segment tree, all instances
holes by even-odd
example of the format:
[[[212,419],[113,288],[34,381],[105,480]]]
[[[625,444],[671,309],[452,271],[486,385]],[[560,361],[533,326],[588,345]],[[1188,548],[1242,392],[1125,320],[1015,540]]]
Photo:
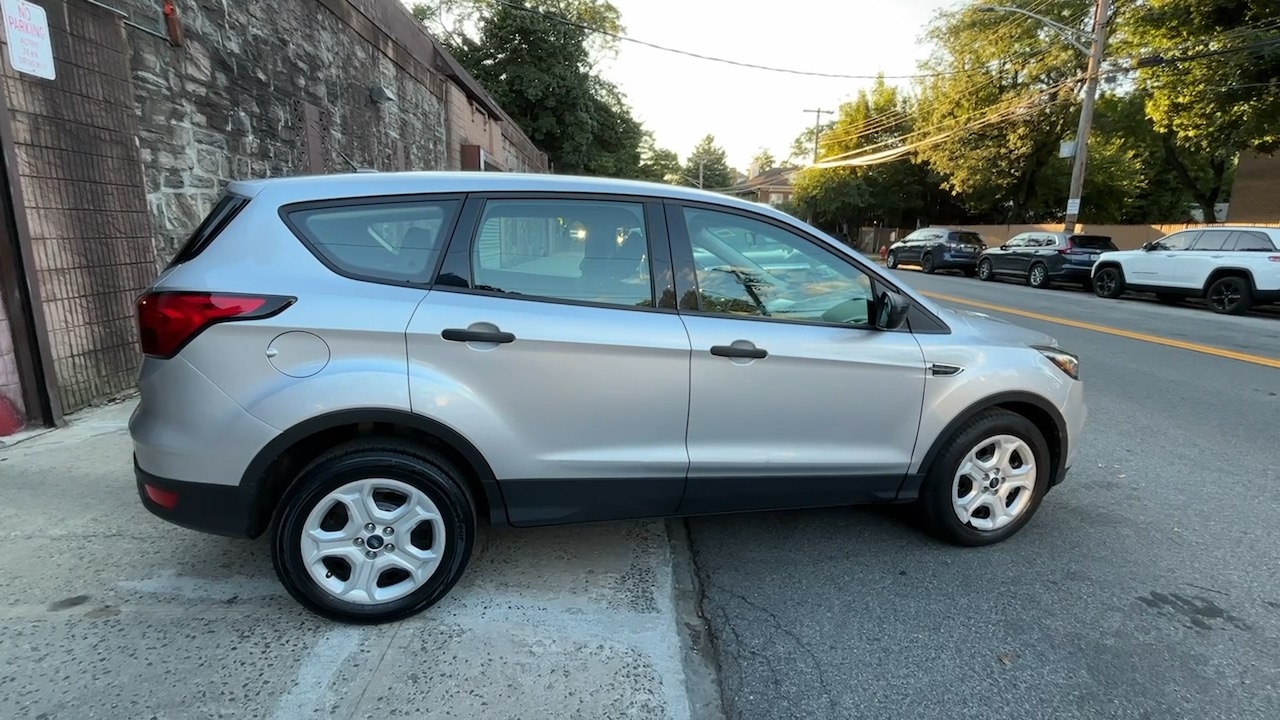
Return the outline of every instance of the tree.
[[[1144,95],[1146,111],[1160,137],[1161,148],[1171,171],[1209,218],[1213,218],[1214,207],[1229,187],[1235,159],[1242,149],[1268,153],[1280,149],[1280,44],[1275,38],[1275,0],[1145,0],[1128,9],[1115,47],[1122,52],[1155,60],[1139,70],[1136,85]]]
[[[815,128],[814,126],[808,126],[792,141],[788,162],[808,164],[813,161],[813,154],[815,134],[819,136],[830,131],[836,121],[832,120],[821,124]]]
[[[702,138],[689,155],[684,168],[684,184],[709,189],[719,189],[726,188],[734,184],[735,177],[727,162],[727,156],[725,150],[717,145],[711,133]]]
[[[683,184],[682,175],[682,168],[678,155],[672,150],[658,147],[651,133],[646,133],[645,137],[640,146],[641,160],[637,177],[639,179],[678,185]]]
[[[761,148],[751,160],[751,165],[754,166],[757,172],[764,172],[773,169],[778,166],[777,162],[773,154],[766,149]]]
[[[644,132],[618,88],[593,72],[594,61],[612,49],[614,40],[588,29],[617,34],[621,31],[619,11],[607,0],[485,0],[441,0],[435,3],[417,3],[412,11],[545,153],[557,172],[632,177],[640,175],[640,146]]]
[[[1078,50],[1035,20],[1006,13],[979,12],[972,6],[940,13],[926,31],[935,48],[921,69],[933,75],[917,82],[918,102],[914,119],[919,129],[912,142],[920,143],[919,155],[943,176],[946,187],[957,194],[969,211],[993,221],[1026,222],[1062,214],[1068,188],[1069,164],[1057,157],[1060,144],[1072,132],[1077,116],[1076,93],[1083,83],[1085,58]],[[1069,26],[1087,16],[1093,0],[1050,0],[1037,4],[1037,12]]]

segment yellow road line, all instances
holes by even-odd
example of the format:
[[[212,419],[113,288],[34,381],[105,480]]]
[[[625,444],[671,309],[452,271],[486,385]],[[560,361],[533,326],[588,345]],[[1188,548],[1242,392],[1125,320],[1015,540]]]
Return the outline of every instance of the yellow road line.
[[[952,302],[1059,324],[1192,351],[1269,367],[1280,368],[1280,359],[1236,351],[1223,348],[1127,330],[1076,320],[1058,317],[1025,310],[948,295],[931,292],[923,292],[928,296],[937,300]]]

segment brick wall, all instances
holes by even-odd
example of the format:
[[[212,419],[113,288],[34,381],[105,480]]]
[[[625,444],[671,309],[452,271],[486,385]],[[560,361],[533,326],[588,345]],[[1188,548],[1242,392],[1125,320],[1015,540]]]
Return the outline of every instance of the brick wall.
[[[16,73],[5,63],[4,83],[12,115],[13,139],[35,263],[35,275],[42,294],[60,400],[68,412],[132,387],[138,365],[132,300],[155,274],[155,259],[151,247],[151,230],[141,180],[127,44],[120,17],[78,0],[45,0],[57,73],[53,82]]]
[[[133,30],[130,34],[146,195],[154,222],[157,257],[166,262],[199,222],[229,180],[350,170],[341,153],[358,165],[382,170],[446,168],[445,78],[395,44],[379,23],[394,22],[402,10],[391,0],[315,0],[239,3],[206,0],[179,4],[186,45],[172,48],[166,40]],[[161,28],[160,0],[115,0],[138,24]],[[377,83],[395,95],[395,101],[380,105],[371,98],[370,87]]]
[[[1236,170],[1228,209],[1227,222],[1238,223],[1280,222],[1280,155],[1262,155],[1242,153]]]

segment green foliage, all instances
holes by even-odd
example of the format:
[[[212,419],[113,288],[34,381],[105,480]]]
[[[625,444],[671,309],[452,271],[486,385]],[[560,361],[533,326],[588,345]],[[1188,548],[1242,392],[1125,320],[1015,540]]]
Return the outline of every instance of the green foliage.
[[[764,172],[778,167],[777,161],[771,152],[762,148],[757,153],[752,159],[751,163],[758,172]]]
[[[709,189],[724,189],[734,184],[734,174],[728,164],[725,150],[716,144],[713,134],[708,134],[702,138],[689,155],[685,163],[683,184]]]
[[[678,156],[673,150],[657,147],[651,134],[647,133],[640,146],[641,160],[637,179],[679,185],[684,183],[682,178],[683,170]]]
[[[646,135],[617,87],[594,72],[594,64],[600,55],[613,51],[612,39],[546,16],[562,17],[580,25],[618,35],[622,30],[618,10],[607,0],[510,0],[534,12],[487,0],[441,0],[435,3],[418,3],[410,9],[548,156],[556,172],[636,178],[642,174],[641,144]]]

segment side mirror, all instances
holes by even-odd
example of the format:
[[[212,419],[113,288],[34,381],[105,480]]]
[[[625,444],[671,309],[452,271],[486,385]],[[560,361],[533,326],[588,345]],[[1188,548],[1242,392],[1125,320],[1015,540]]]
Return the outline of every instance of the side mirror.
[[[875,303],[875,328],[883,330],[895,330],[900,328],[905,324],[910,307],[909,303],[901,296],[888,291],[881,291]]]

